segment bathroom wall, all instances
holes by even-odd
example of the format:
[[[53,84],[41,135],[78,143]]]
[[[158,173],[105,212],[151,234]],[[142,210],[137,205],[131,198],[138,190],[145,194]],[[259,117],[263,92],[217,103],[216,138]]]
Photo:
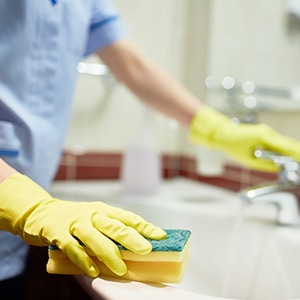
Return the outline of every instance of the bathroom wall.
[[[282,0],[245,0],[241,1],[235,0],[213,0],[209,22],[209,46],[207,74],[215,77],[217,84],[227,75],[234,77],[238,86],[246,81],[252,81],[256,84],[278,89],[292,88],[300,85],[300,19],[294,15],[288,8],[290,1]],[[264,97],[260,95],[256,95],[258,101],[263,102],[266,110],[258,115],[258,121],[267,122],[281,132],[300,139],[300,133],[295,129],[299,118],[300,96],[297,103],[274,97]],[[212,102],[224,99],[220,94],[208,93],[206,99],[214,98]],[[270,108],[280,111],[275,113],[269,113]]]
[[[234,77],[238,83],[248,80],[271,87],[282,88],[293,86],[300,86],[300,21],[289,14],[286,7],[287,1],[281,0],[225,0],[154,0],[150,1],[130,0],[114,0],[131,35],[146,52],[203,100],[212,104],[228,100],[221,94],[209,92],[203,87],[206,75],[213,75],[218,83],[225,76],[229,75]],[[83,151],[122,152],[136,131],[142,120],[143,107],[135,96],[119,83],[111,90],[98,78],[81,75],[74,98],[74,106],[65,148],[79,153]],[[188,142],[185,129],[181,127],[175,122],[153,111],[154,121],[158,135],[159,147],[162,153],[173,154],[182,154],[193,158],[199,149]],[[283,105],[284,101],[276,101],[277,112],[264,111],[258,114],[258,120],[269,124],[282,133],[300,139],[300,133],[297,126],[300,115],[297,102],[289,106]],[[91,62],[99,61],[96,57],[92,56],[85,60]]]
[[[219,77],[229,75],[236,77],[239,81],[248,80],[252,80],[259,84],[269,85],[275,87],[284,87],[288,86],[299,85],[300,79],[300,61],[299,57],[300,47],[300,22],[296,23],[288,12],[287,7],[288,1],[280,0],[245,0],[241,1],[235,0],[213,0],[210,20],[209,59],[209,66],[208,70],[211,74]]]
[[[102,151],[119,152],[123,150],[132,138],[143,120],[143,107],[137,98],[120,83],[111,89],[106,87],[99,78],[84,75],[80,75],[74,101],[72,117],[66,142],[66,149],[78,151]],[[151,1],[129,0],[115,0],[116,4],[131,36],[144,51],[181,81],[183,80],[185,64],[185,48],[187,16],[186,12],[188,7],[186,0],[155,0]],[[157,128],[159,147],[163,152],[178,153],[180,148],[177,123],[153,112],[154,124]],[[87,62],[99,62],[98,57],[92,56],[86,59]]]

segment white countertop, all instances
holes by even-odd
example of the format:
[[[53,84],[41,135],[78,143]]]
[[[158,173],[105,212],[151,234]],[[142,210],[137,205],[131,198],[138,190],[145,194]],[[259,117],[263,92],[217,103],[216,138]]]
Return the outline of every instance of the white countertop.
[[[162,284],[150,284],[138,282],[134,282],[119,280],[108,278],[101,278],[91,279],[87,277],[83,276],[77,276],[76,279],[83,287],[91,291],[90,295],[95,299],[108,300],[151,300],[155,299],[162,300],[160,299],[169,300],[223,300],[226,298],[221,298],[208,296],[183,290],[170,286]]]
[[[123,300],[148,299],[181,299],[214,300],[227,299],[280,300],[292,298],[296,295],[300,295],[297,282],[299,277],[297,270],[290,271],[286,268],[292,259],[288,253],[293,250],[294,256],[298,255],[297,233],[285,228],[279,228],[275,225],[276,215],[276,208],[270,205],[252,206],[243,211],[241,201],[234,192],[228,190],[182,178],[178,178],[164,181],[157,195],[148,196],[124,195],[119,181],[76,181],[56,182],[50,192],[57,198],[78,201],[100,201],[136,212],[154,224],[163,228],[175,228],[190,229],[192,233],[190,262],[182,282],[177,285],[157,285],[100,278],[94,279],[83,276],[76,278],[92,293],[95,299]],[[290,274],[295,278],[295,286],[284,285],[281,280]],[[237,248],[231,254],[234,244],[233,237],[238,233]],[[224,281],[228,286],[228,293],[223,292]],[[275,282],[266,280],[272,276]],[[255,296],[250,299],[249,293]],[[267,254],[275,254],[270,258]],[[256,281],[258,275],[260,280]]]

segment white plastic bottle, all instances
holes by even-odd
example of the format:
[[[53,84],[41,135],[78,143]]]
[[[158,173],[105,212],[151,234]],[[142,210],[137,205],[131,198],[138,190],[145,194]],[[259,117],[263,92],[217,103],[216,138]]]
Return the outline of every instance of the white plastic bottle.
[[[158,192],[161,181],[161,159],[157,144],[157,135],[151,113],[146,107],[144,114],[144,117],[136,135],[130,143],[124,153],[123,157],[121,175],[121,179],[123,187],[123,192],[126,194],[141,195],[152,195]]]

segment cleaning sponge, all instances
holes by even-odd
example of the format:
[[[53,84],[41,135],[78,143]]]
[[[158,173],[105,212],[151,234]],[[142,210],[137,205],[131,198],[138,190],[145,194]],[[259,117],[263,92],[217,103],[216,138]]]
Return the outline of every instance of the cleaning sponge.
[[[112,277],[116,277],[136,281],[149,282],[180,283],[186,269],[189,257],[189,250],[191,233],[189,230],[175,229],[166,229],[167,238],[163,240],[149,240],[152,245],[152,252],[146,255],[142,255],[136,254],[126,249],[122,246],[118,245],[123,259],[127,266],[128,270],[126,274],[122,276],[118,276],[108,269],[103,262],[99,261],[97,258],[93,258],[97,264],[100,270],[100,275]],[[68,258],[64,253],[54,246],[50,246],[48,250],[49,260],[48,258],[47,269],[48,273],[57,274],[70,274],[74,275],[83,273],[76,265],[72,264]]]

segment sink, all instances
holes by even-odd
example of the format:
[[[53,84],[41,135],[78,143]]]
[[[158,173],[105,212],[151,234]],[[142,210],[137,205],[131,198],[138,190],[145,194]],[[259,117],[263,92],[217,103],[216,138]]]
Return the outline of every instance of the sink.
[[[159,194],[153,196],[127,195],[122,192],[122,188],[119,181],[97,181],[55,182],[50,192],[57,198],[84,201],[103,201],[109,204],[133,211],[160,227],[188,229],[192,231],[190,262],[182,282],[172,286],[178,289],[209,296],[239,299],[264,300],[279,300],[300,298],[300,287],[298,283],[300,276],[300,228],[277,227],[276,222],[276,208],[269,205],[256,205],[245,207],[235,193],[224,189],[182,178],[163,181]]]

